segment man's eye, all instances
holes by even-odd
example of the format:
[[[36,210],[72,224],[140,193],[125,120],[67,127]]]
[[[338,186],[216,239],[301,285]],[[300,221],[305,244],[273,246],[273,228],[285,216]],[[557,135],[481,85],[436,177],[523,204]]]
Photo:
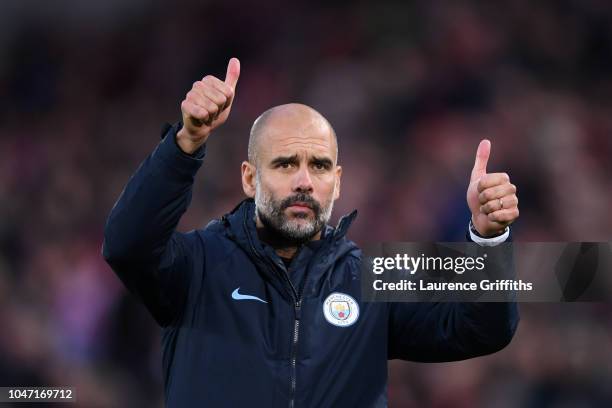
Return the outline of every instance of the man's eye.
[[[280,168],[287,169],[291,167],[291,163],[286,162],[284,163],[280,163],[279,166]]]

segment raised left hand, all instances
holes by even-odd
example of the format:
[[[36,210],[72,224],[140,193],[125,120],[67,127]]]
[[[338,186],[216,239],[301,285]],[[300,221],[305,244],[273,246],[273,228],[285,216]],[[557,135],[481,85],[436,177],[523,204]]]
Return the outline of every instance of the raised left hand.
[[[515,185],[511,183],[508,173],[487,173],[486,168],[491,149],[491,142],[485,139],[479,143],[467,193],[467,202],[472,215],[472,223],[480,235],[487,237],[502,233],[506,227],[516,220],[519,216],[517,190]]]

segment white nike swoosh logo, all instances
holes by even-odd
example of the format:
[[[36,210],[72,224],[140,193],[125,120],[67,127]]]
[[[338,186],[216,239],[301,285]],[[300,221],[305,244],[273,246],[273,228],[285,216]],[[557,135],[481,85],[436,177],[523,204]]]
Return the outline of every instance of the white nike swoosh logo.
[[[240,294],[239,292],[240,286],[233,291],[231,295],[234,300],[256,300],[264,303],[268,303],[265,301],[255,296],[249,295]]]

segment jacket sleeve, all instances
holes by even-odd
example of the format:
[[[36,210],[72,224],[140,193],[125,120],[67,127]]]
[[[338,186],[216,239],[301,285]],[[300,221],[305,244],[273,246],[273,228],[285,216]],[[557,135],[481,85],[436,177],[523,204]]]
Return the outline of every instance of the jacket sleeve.
[[[412,302],[390,303],[389,316],[389,338],[388,357],[421,362],[444,362],[461,360],[493,353],[502,349],[509,344],[517,328],[519,320],[518,308],[516,302]],[[512,269],[509,273],[514,274],[514,267],[511,248],[506,247],[500,256],[506,257],[504,266]],[[468,240],[472,241],[468,233]]]
[[[194,178],[203,161],[205,145],[192,156],[182,152],[176,142],[176,134],[182,125],[166,126],[164,138],[132,176],[112,209],[105,226],[102,253],[104,258],[132,294],[138,296],[161,327],[171,324],[181,312],[187,297],[194,256],[203,257],[202,243],[197,232],[181,233],[175,231],[177,224],[190,203]],[[197,264],[204,265],[203,259]]]

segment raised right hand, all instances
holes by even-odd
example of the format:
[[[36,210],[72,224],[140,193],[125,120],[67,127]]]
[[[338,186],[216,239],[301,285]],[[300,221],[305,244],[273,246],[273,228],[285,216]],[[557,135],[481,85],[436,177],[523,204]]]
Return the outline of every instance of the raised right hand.
[[[183,127],[177,134],[177,143],[185,153],[191,154],[204,144],[212,131],[224,123],[228,118],[235,95],[235,89],[240,73],[240,61],[236,58],[231,58],[228,64],[226,76],[224,81],[210,75],[205,76],[201,81],[196,81],[181,104]]]

